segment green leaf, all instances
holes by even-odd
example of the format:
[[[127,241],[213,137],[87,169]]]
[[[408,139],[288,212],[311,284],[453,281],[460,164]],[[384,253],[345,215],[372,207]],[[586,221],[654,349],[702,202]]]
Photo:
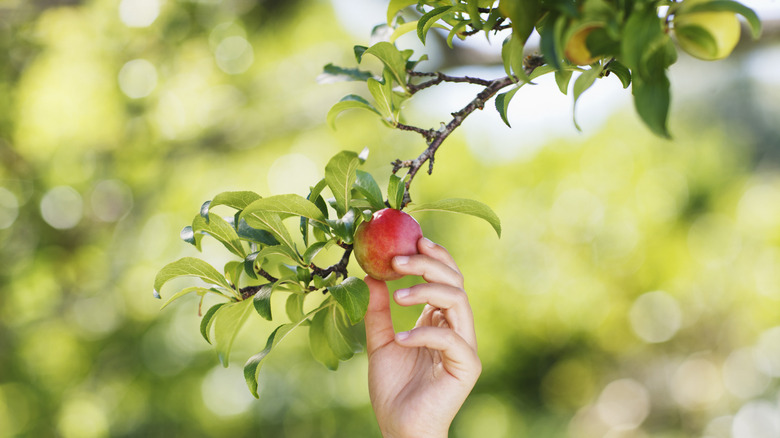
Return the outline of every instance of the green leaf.
[[[626,23],[621,44],[622,62],[637,75],[648,78],[652,73],[643,69],[644,60],[651,56],[664,41],[667,36],[663,28],[654,6],[639,5],[633,10]]]
[[[400,209],[401,205],[403,202],[403,198],[405,187],[402,179],[396,175],[392,174],[389,180],[387,194],[388,192],[388,203],[390,204],[391,208]]]
[[[283,223],[280,214],[259,209],[251,211],[244,210],[240,215],[239,220],[245,220],[250,227],[258,229],[264,229],[270,232],[277,241],[294,251],[295,246],[288,230]]]
[[[338,303],[344,310],[353,324],[360,322],[365,315],[368,306],[369,298],[369,290],[367,284],[362,280],[355,277],[349,277],[337,285],[328,287],[328,290]]]
[[[635,108],[642,119],[652,132],[662,137],[667,138],[671,138],[667,125],[670,102],[669,80],[665,75],[661,75],[651,82],[639,77],[635,77],[633,81],[632,90],[634,97]]]
[[[359,212],[356,212],[354,208],[350,208],[341,218],[334,220],[327,220],[334,234],[347,244],[352,243],[355,229],[355,222],[359,216]]]
[[[322,242],[320,241],[312,243],[305,251],[303,255],[303,260],[306,265],[310,264],[315,256],[323,249],[334,244],[334,240],[330,240]]]
[[[458,198],[451,198],[420,205],[411,205],[407,207],[407,212],[438,211],[444,211],[465,214],[477,217],[486,220],[493,228],[500,238],[501,232],[501,227],[500,220],[490,207],[483,203],[474,200]]]
[[[324,308],[316,313],[313,317],[311,325],[309,328],[309,343],[312,354],[315,359],[331,370],[337,370],[339,363],[339,357],[335,354],[330,345],[327,334],[326,327],[328,320],[329,312],[330,308]]]
[[[353,51],[357,62],[359,63],[362,61],[362,57],[365,52],[368,48],[365,46],[360,45],[356,45],[353,47]]]
[[[418,20],[417,27],[417,31],[418,37],[423,44],[425,44],[428,31],[439,19],[452,12],[453,6],[441,6],[433,9],[425,14]]]
[[[325,219],[317,206],[308,200],[299,195],[293,194],[283,194],[259,199],[253,202],[244,209],[243,214],[252,214],[259,211],[265,212],[294,215],[301,216],[325,224]]]
[[[746,19],[751,29],[752,37],[755,39],[759,38],[762,30],[762,24],[758,16],[754,10],[738,2],[729,0],[711,0],[713,1],[694,3],[689,5],[685,2],[679,13],[712,12],[729,11],[741,15]]]
[[[592,86],[596,79],[598,79],[602,72],[603,68],[600,64],[592,66],[592,67],[581,74],[579,76],[575,81],[573,89],[573,99],[574,101],[572,114],[575,127],[579,130],[581,130],[576,120],[576,105],[580,97],[586,90]]]
[[[293,293],[288,296],[285,307],[286,313],[290,321],[299,321],[305,317],[303,310],[303,306],[306,295],[301,293]]]
[[[500,0],[498,9],[507,17],[512,21],[513,38],[517,38],[523,47],[531,34],[538,18],[539,13],[541,9],[541,0]]]
[[[225,205],[233,208],[239,210],[243,209],[254,201],[261,198],[257,193],[250,191],[232,191],[228,192],[223,192],[215,196],[210,204],[209,209],[212,209],[216,206],[221,205]]]
[[[262,264],[263,260],[269,257],[274,256],[282,256],[288,258],[296,264],[300,264],[301,260],[297,253],[292,249],[283,245],[277,245],[273,246],[268,246],[255,253],[255,265]]]
[[[450,49],[454,48],[453,43],[454,36],[458,36],[461,40],[466,38],[459,34],[469,25],[469,21],[461,21],[450,29],[446,40],[447,44]]]
[[[561,93],[565,95],[568,93],[568,89],[569,85],[573,72],[572,70],[555,70],[555,80]]]
[[[180,238],[184,241],[191,244],[196,247],[201,252],[201,241],[203,237],[203,234],[193,232],[192,226],[185,226],[180,233]]]
[[[217,314],[214,317],[214,337],[218,357],[223,366],[227,367],[229,363],[229,355],[236,336],[246,321],[252,310],[252,300],[244,300],[236,303],[229,303],[219,309]]]
[[[323,71],[317,78],[317,82],[321,84],[348,81],[365,81],[373,76],[370,72],[357,69],[349,69],[337,66],[329,62],[323,69]]]
[[[191,276],[199,278],[204,282],[232,290],[231,286],[227,281],[222,274],[206,262],[200,259],[192,257],[185,257],[163,267],[157,274],[154,283],[154,293],[156,297],[160,298],[160,290],[165,283],[174,278],[186,276]]]
[[[299,324],[284,324],[279,326],[271,333],[263,350],[248,359],[244,366],[244,376],[250,391],[254,397],[259,398],[258,391],[258,382],[259,374],[263,361],[271,351],[273,347],[283,340],[289,332],[293,330]]]
[[[412,22],[407,22],[397,26],[392,33],[388,39],[390,43],[394,43],[398,38],[405,34],[415,30],[417,27],[417,21],[410,21]]]
[[[406,63],[408,56],[406,57],[391,43],[383,41],[375,44],[367,49],[364,53],[376,56],[392,74],[396,82],[405,88],[407,82]]]
[[[325,320],[323,326],[328,344],[331,350],[338,359],[342,361],[347,360],[354,356],[355,351],[353,347],[354,344],[345,337],[346,329],[343,310],[337,306],[331,306],[319,313],[326,313]]]
[[[567,17],[551,12],[548,16],[543,19],[537,29],[540,35],[540,48],[546,62],[560,72],[563,67],[562,61],[563,45],[563,34],[566,27]]]
[[[618,61],[613,60],[606,65],[606,70],[615,74],[621,82],[624,89],[628,87],[631,83],[631,73],[629,69],[624,65]]]
[[[265,245],[278,245],[279,241],[270,233],[268,231],[251,227],[244,218],[240,218],[238,222],[238,227],[237,234],[240,239]]]
[[[229,303],[219,303],[209,308],[202,318],[200,326],[200,330],[203,337],[210,345],[211,343],[210,334],[211,330],[214,320],[214,316],[219,309]]]
[[[207,293],[212,292],[224,296],[223,294],[216,289],[207,288],[201,287],[189,287],[184,289],[183,289],[175,294],[170,298],[161,306],[160,310],[162,310],[175,300],[184,296],[190,293],[195,292],[202,296]]]
[[[391,25],[394,17],[403,9],[413,4],[417,4],[417,0],[390,0],[387,10],[387,24]]]
[[[392,89],[387,82],[383,83],[372,78],[367,81],[367,84],[369,91],[374,99],[378,111],[383,118],[384,121],[393,120],[393,102]]]
[[[343,216],[347,210],[351,196],[351,189],[356,180],[356,171],[359,164],[359,159],[356,153],[349,151],[342,151],[330,159],[325,168],[325,179],[328,186],[333,194],[336,201],[336,206],[339,216]]]
[[[217,215],[209,214],[209,220],[204,219],[201,215],[195,216],[192,224],[192,228],[195,233],[207,233],[224,245],[230,252],[242,258],[246,256],[246,252],[239,239],[236,229],[222,218]]]
[[[502,93],[496,96],[495,104],[498,111],[502,119],[507,126],[511,127],[507,117],[507,111],[509,103],[515,94],[520,88],[519,86],[505,93]]]
[[[269,282],[268,284],[262,285],[253,298],[253,304],[256,311],[263,318],[270,321],[272,320],[271,299],[271,295],[275,285]]]
[[[341,99],[340,101],[331,107],[326,116],[327,122],[332,129],[335,129],[335,121],[339,114],[344,111],[350,109],[362,109],[370,111],[381,116],[380,112],[367,101],[358,95],[350,94]]]
[[[231,284],[236,285],[240,284],[240,277],[244,270],[244,261],[238,261],[232,260],[225,263],[224,270],[225,276]]]
[[[371,174],[361,170],[356,170],[356,176],[355,187],[369,202],[374,209],[378,210],[384,208],[384,204],[380,188]]]

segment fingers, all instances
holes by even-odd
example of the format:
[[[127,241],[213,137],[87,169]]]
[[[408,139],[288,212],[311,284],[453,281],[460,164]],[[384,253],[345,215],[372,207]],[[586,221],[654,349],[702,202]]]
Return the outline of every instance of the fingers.
[[[446,250],[442,247],[433,243],[423,237],[418,243],[418,247],[420,254],[409,256],[398,256],[394,258],[392,262],[394,270],[399,273],[406,275],[417,275],[422,276],[428,283],[440,283],[463,289],[463,278],[454,261]]]
[[[385,283],[366,276],[365,281],[369,287],[370,295],[368,308],[364,319],[366,332],[367,351],[370,356],[377,349],[393,341],[394,337],[394,331],[392,323],[389,305],[388,289]]]
[[[422,322],[428,325],[441,326],[441,320],[436,319],[437,313],[442,316],[449,327],[465,340],[474,349],[477,345],[472,313],[466,293],[462,289],[442,284],[430,283],[417,285],[407,289],[399,289],[394,294],[394,299],[399,305],[408,306],[425,303],[429,305],[423,313],[427,318]],[[439,312],[425,315],[426,310]]]
[[[474,348],[455,332],[447,328],[433,327],[419,327],[407,332],[396,333],[395,339],[398,344],[408,347],[424,347],[441,352],[443,365],[449,373],[460,380],[471,380],[475,381],[481,372],[481,363]]]

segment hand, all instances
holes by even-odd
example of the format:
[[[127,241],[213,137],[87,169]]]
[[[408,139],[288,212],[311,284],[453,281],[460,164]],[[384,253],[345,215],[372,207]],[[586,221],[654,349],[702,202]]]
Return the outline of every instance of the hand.
[[[393,267],[397,272],[409,275],[420,275],[428,282],[394,292],[394,299],[399,305],[406,306],[427,303],[414,328],[408,332],[394,333],[389,306],[388,289],[385,283],[368,277],[364,279],[370,288],[370,301],[365,320],[369,366],[369,390],[372,404],[383,436],[395,438],[414,437],[446,437],[452,421],[473,387],[481,371],[481,363],[478,357],[473,317],[466,293],[463,288],[463,278],[450,254],[442,247],[422,237],[417,244],[420,254],[407,257],[401,256],[393,258]]]

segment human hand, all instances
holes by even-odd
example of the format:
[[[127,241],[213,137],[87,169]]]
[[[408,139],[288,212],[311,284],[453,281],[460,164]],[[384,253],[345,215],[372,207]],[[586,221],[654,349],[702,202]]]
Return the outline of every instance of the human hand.
[[[369,371],[369,389],[371,401],[382,433],[386,438],[420,437],[446,437],[451,423],[473,387],[481,371],[481,363],[478,357],[472,312],[463,285],[463,277],[453,259],[445,249],[423,237],[417,243],[419,254],[407,257],[401,256],[393,258],[393,268],[399,273],[422,276],[428,282],[394,292],[394,299],[399,305],[406,306],[427,303],[414,328],[407,332],[394,333],[390,312],[387,283],[365,277],[370,290],[370,302],[365,318]]]

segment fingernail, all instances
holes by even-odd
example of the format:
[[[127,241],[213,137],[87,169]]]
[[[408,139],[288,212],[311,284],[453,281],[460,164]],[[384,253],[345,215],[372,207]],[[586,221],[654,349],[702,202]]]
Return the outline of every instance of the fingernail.
[[[395,335],[396,340],[402,341],[408,338],[410,334],[408,331],[404,331],[406,332],[400,332]]]
[[[403,265],[409,262],[409,257],[407,256],[396,256],[394,259],[396,264],[399,265]]]
[[[436,244],[427,238],[423,237],[423,243],[426,247],[431,248],[433,248],[435,245]]]
[[[410,290],[409,288],[405,288],[403,289],[399,289],[395,291],[395,295],[396,299],[402,299],[408,297],[410,294]]]

